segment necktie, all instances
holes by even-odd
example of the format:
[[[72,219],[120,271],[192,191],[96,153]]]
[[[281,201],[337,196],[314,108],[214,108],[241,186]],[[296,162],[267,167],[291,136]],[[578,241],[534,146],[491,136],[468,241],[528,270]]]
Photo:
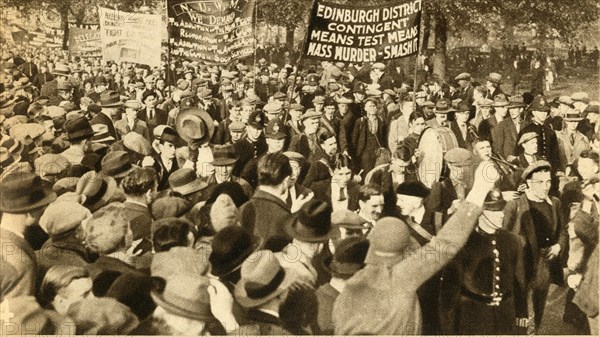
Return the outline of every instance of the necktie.
[[[574,145],[575,141],[575,136],[576,135],[572,134],[570,136],[570,141],[572,146]]]
[[[339,201],[345,201],[347,198],[345,193],[345,189],[344,188],[340,188],[339,197]]]
[[[153,119],[154,115],[154,110],[152,109],[151,108],[148,112],[148,119]]]

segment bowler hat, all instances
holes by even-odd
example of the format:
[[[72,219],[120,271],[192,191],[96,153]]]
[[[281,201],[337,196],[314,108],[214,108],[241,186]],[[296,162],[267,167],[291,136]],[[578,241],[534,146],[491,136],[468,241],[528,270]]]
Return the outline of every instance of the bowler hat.
[[[285,270],[280,264],[271,251],[265,250],[259,250],[250,255],[242,264],[241,269],[241,279],[236,285],[234,292],[234,296],[240,305],[247,308],[257,307],[271,300],[288,289],[295,280],[295,273],[291,270]]]
[[[483,208],[484,210],[495,211],[502,211],[507,203],[502,194],[500,190],[496,188],[489,191],[484,201]]]
[[[11,173],[4,177],[0,185],[0,211],[7,213],[25,213],[47,205],[56,199],[56,194],[49,188],[44,187],[40,177],[30,172],[22,172],[21,171]]]
[[[212,165],[217,166],[226,166],[233,165],[237,161],[238,157],[237,152],[235,148],[231,143],[226,145],[215,145],[213,149],[213,155],[214,161],[213,159]]]
[[[175,125],[177,132],[183,140],[189,143],[203,143],[209,141],[213,136],[215,129],[214,121],[208,113],[202,109],[196,108],[190,108],[179,113],[176,118]]]
[[[105,175],[115,178],[122,178],[126,176],[135,166],[131,164],[130,158],[129,154],[125,151],[111,151],[103,158],[101,163],[102,171]]]
[[[67,120],[65,124],[65,128],[68,136],[68,140],[75,142],[78,141],[94,137],[94,131],[87,118],[82,116]]]
[[[326,203],[315,199],[312,199],[304,204],[298,212],[285,221],[285,229],[288,235],[301,241],[308,242],[323,242],[329,239],[332,231],[331,220],[331,208]]]
[[[215,276],[220,277],[227,275],[240,268],[245,259],[261,247],[262,241],[259,237],[254,236],[245,229],[236,225],[229,225],[217,233],[213,239],[212,244],[212,251],[209,257],[209,261],[211,265],[211,274]]]
[[[194,193],[203,189],[208,185],[206,183],[196,176],[195,170],[186,168],[182,168],[177,170],[170,175],[168,179],[171,189],[176,192],[184,196]]]
[[[210,285],[208,277],[204,276],[193,277],[185,275],[181,275],[169,279],[164,282],[158,282],[151,294],[152,299],[162,308],[167,312],[173,315],[199,321],[209,322],[215,320],[211,312],[210,299],[208,289]],[[157,280],[165,280],[161,278]]]
[[[115,107],[122,106],[123,104],[120,99],[119,95],[116,91],[108,90],[101,93],[100,98],[100,106],[103,107]]]
[[[369,240],[363,237],[349,237],[338,243],[335,250],[335,254],[324,259],[324,263],[327,270],[329,270],[333,277],[348,279],[364,266],[364,262],[369,248]]]
[[[430,189],[421,182],[419,181],[406,181],[397,186],[396,190],[396,194],[411,196],[422,198],[426,198],[430,193]]]

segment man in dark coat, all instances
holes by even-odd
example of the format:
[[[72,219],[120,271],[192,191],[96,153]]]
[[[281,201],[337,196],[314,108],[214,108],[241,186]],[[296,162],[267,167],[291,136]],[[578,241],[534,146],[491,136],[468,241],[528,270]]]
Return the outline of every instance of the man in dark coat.
[[[119,108],[124,104],[121,101],[118,93],[114,91],[104,91],[100,96],[100,104],[102,108],[102,111],[95,115],[90,122],[92,125],[97,124],[103,124],[107,126],[109,135],[110,136],[117,140],[121,138],[116,131],[114,123],[118,118],[117,117]]]
[[[549,196],[551,184],[551,165],[546,161],[538,161],[524,171],[522,177],[528,187],[525,193],[516,199],[509,201],[504,211],[505,215],[503,227],[519,236],[521,243],[524,248],[524,256],[525,278],[528,292],[530,317],[534,317],[533,321],[529,322],[528,330],[535,331],[539,328],[546,303],[550,282],[563,286],[564,280],[560,255],[565,253],[568,245],[568,235],[561,213],[560,202],[557,198]]]
[[[4,177],[0,189],[0,209],[2,216],[0,223],[0,242],[5,249],[2,254],[0,265],[2,272],[0,278],[0,302],[9,297],[26,296],[35,296],[36,288],[37,264],[34,251],[24,238],[26,231],[38,221],[45,207],[56,199],[56,195],[52,190],[42,187],[41,179],[33,173],[14,172]]]
[[[233,172],[233,176],[239,176],[247,163],[254,158],[259,157],[266,153],[268,148],[263,132],[265,125],[265,114],[257,110],[250,115],[246,127],[246,136],[234,144],[237,153],[239,157],[235,164]]]
[[[157,101],[157,93],[153,91],[149,91],[144,94],[142,98],[142,102],[145,107],[138,112],[138,119],[145,122],[148,128],[149,134],[153,134],[154,128],[159,125],[167,125],[168,113],[156,107]]]
[[[522,99],[519,95],[517,98],[512,97],[508,107],[510,117],[503,120],[498,123],[497,127],[493,129],[492,136],[492,144],[494,152],[503,158],[510,161],[516,154],[517,146],[517,137],[522,129],[529,123],[522,119],[522,114],[524,106]],[[521,100],[517,100],[519,97]]]

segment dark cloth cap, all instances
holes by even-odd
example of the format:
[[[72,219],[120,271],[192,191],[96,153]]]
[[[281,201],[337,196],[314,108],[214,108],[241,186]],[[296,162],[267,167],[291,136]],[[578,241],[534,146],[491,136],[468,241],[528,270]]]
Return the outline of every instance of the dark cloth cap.
[[[420,198],[425,198],[430,194],[430,189],[421,182],[419,181],[413,181],[409,182],[404,182],[399,185],[396,189],[396,194],[419,197]]]
[[[542,160],[538,160],[526,168],[523,172],[521,176],[523,180],[526,180],[530,178],[532,174],[544,170],[549,170],[551,169],[551,165],[548,161]]]
[[[551,109],[549,104],[545,97],[540,95],[537,95],[534,99],[530,107],[531,111],[550,112]]]

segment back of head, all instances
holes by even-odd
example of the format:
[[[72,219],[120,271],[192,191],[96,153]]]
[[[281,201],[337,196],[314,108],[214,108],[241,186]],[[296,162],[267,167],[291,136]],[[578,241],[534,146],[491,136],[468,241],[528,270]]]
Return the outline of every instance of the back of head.
[[[261,158],[258,163],[258,179],[259,185],[272,186],[278,186],[286,179],[284,178],[291,176],[292,170],[287,157],[280,153],[269,153]]]

